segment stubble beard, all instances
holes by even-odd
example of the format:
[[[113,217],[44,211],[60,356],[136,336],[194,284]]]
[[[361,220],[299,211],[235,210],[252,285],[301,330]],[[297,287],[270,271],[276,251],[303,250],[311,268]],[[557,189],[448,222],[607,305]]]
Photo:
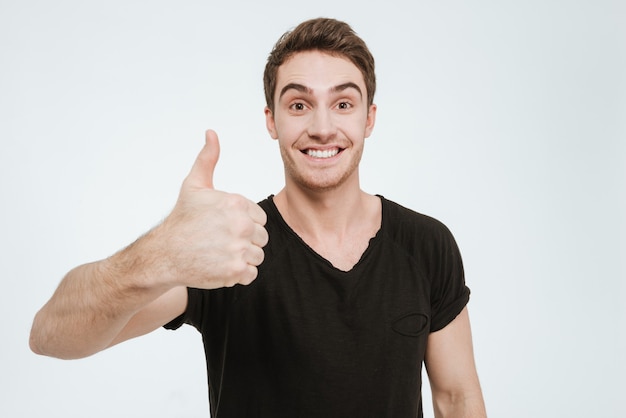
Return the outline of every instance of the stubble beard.
[[[301,188],[309,191],[318,192],[331,191],[338,188],[347,182],[350,177],[357,174],[358,168],[362,155],[362,150],[354,155],[346,169],[342,170],[341,172],[337,172],[337,167],[333,167],[326,169],[312,170],[306,173],[299,169],[296,163],[287,150],[280,146],[281,157],[283,161],[286,179],[288,183],[290,181]]]

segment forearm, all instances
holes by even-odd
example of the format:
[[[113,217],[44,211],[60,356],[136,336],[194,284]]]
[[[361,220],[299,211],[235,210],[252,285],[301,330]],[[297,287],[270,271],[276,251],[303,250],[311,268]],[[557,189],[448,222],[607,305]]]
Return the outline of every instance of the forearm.
[[[162,281],[158,282],[153,278],[163,274],[164,258],[158,259],[158,252],[151,242],[149,234],[129,247],[107,259],[77,267],[67,274],[50,300],[36,315],[31,332],[30,344],[33,351],[39,354],[68,359],[88,356],[108,347],[129,320],[136,312],[172,287]]]
[[[442,330],[430,334],[425,359],[426,368],[428,372],[432,394],[433,404],[436,418],[486,418],[485,407],[474,358],[470,324],[466,307],[456,318]]]
[[[480,391],[472,393],[455,394],[449,393],[439,393],[433,392],[433,402],[435,418],[486,418],[486,411],[482,395]]]

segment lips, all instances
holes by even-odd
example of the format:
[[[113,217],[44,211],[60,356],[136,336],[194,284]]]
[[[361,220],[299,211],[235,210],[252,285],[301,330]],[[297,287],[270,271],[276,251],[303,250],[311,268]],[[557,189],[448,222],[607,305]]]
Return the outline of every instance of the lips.
[[[313,158],[322,159],[332,158],[340,152],[340,148],[333,148],[329,149],[322,150],[316,149],[309,149],[305,150],[305,153],[309,156]]]

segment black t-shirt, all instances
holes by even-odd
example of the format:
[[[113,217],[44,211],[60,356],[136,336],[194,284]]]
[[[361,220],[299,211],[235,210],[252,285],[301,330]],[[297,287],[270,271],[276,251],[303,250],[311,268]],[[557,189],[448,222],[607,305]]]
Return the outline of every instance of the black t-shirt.
[[[452,235],[444,225],[432,218],[416,213],[382,197],[382,226],[356,265],[348,272],[338,270],[306,244],[284,221],[270,197],[260,203],[268,216],[266,227],[270,237],[257,279],[251,285],[213,290],[188,289],[189,299],[186,312],[165,327],[175,329],[186,323],[195,326],[202,334],[206,356],[212,418],[253,417],[421,417],[421,373],[428,334],[443,328],[457,316],[469,300],[460,253]]]

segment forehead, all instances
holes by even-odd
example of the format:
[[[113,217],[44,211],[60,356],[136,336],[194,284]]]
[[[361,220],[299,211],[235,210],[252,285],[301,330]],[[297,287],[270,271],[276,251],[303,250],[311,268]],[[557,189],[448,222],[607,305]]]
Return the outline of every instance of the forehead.
[[[360,70],[348,59],[342,56],[331,55],[327,53],[319,51],[303,51],[295,54],[283,63],[278,69],[277,73],[275,94],[281,91],[282,87],[291,83],[298,83],[310,88],[315,92],[322,91],[326,91],[336,86],[349,82],[357,84],[364,93],[366,91],[364,79]]]

